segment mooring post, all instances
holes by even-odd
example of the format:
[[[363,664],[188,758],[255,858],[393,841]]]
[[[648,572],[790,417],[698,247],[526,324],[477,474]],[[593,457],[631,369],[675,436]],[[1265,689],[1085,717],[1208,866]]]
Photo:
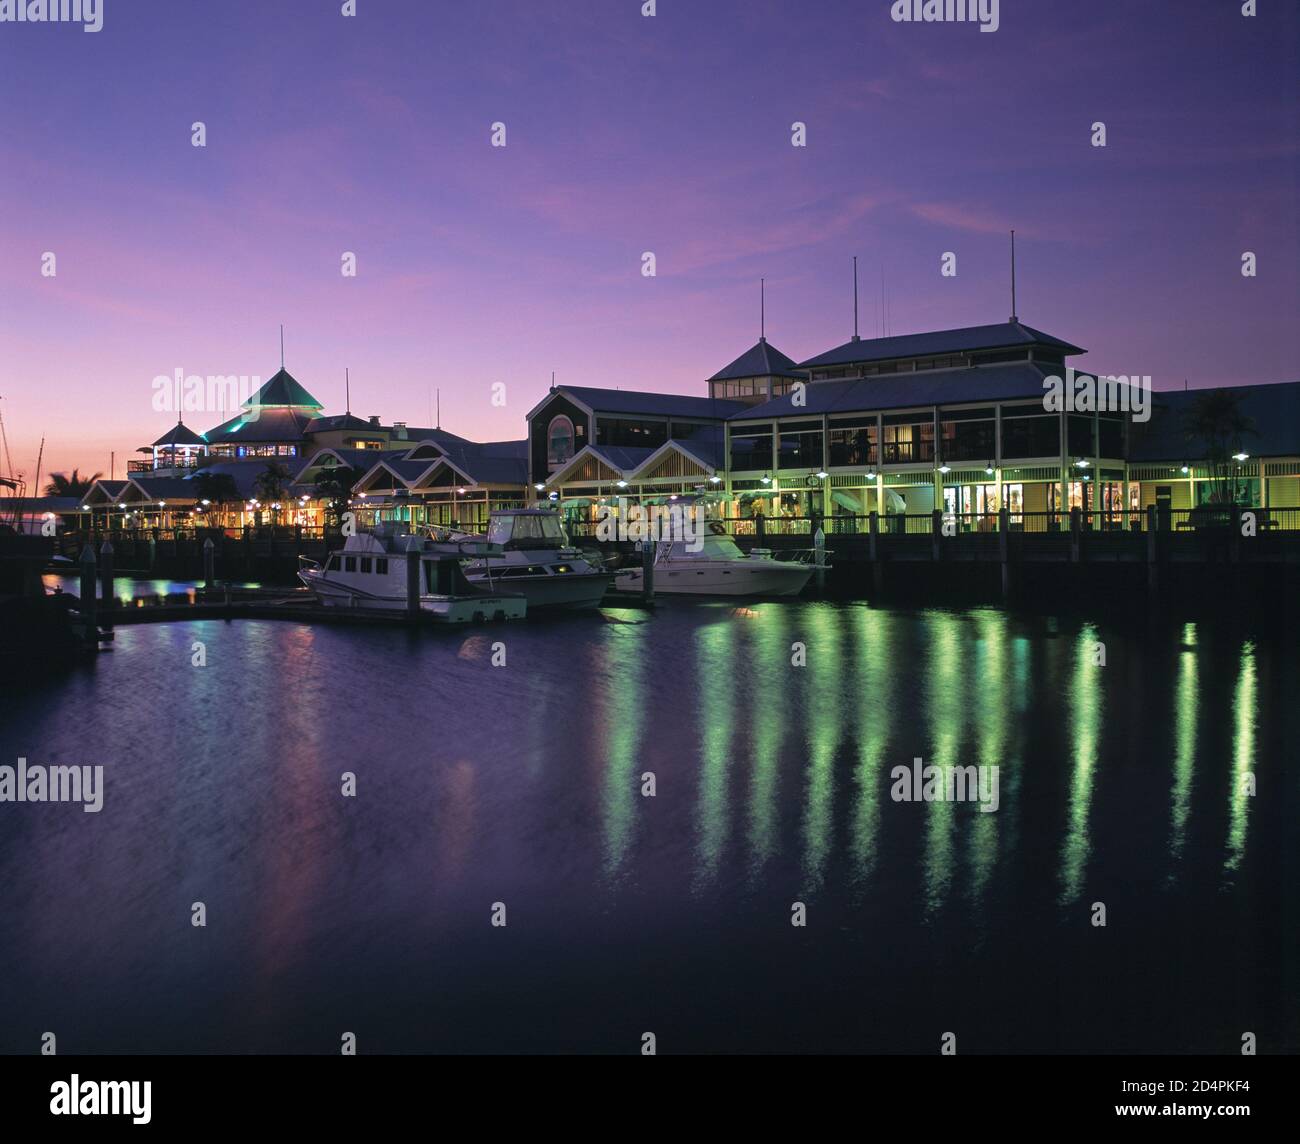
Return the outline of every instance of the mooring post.
[[[100,569],[101,597],[100,602],[106,627],[112,627],[112,616],[115,605],[113,563],[113,545],[105,539],[100,551]]]
[[[1005,506],[1000,508],[998,513],[999,545],[999,554],[1001,569],[1001,584],[1003,599],[1009,598],[1011,594],[1011,572],[1009,558],[1009,534],[1010,528],[1009,511]]]
[[[1148,506],[1146,523],[1147,539],[1147,578],[1149,591],[1154,592],[1157,588],[1158,576],[1157,520],[1158,520],[1157,508],[1154,504]]]
[[[80,557],[81,583],[79,609],[83,628],[82,637],[88,643],[95,643],[97,633],[96,616],[97,570],[94,550],[89,541],[84,547]]]
[[[932,559],[937,563],[941,558],[941,551],[940,547],[942,534],[942,511],[936,507],[932,512]]]
[[[407,608],[408,616],[412,619],[418,619],[420,612],[420,543],[416,537],[410,536],[407,542],[406,558],[407,566]]]
[[[872,565],[873,588],[876,593],[880,592],[883,582],[883,569],[879,559],[878,548],[879,524],[879,516],[878,511],[872,510],[869,515],[869,558]]]
[[[209,591],[214,587],[215,579],[215,545],[211,537],[207,537],[203,544],[203,562],[205,586]]]
[[[1081,555],[1081,509],[1073,506],[1070,510],[1070,563],[1078,563]]]
[[[826,560],[825,535],[822,528],[818,527],[814,536],[814,557],[816,569],[815,574],[816,586],[819,593],[823,592],[825,586]]]
[[[647,539],[641,542],[642,570],[642,596],[644,602],[651,603],[654,598],[654,582],[655,546]]]

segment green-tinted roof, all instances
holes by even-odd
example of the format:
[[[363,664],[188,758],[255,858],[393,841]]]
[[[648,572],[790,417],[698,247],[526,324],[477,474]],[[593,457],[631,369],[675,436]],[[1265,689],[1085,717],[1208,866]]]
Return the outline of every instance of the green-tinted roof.
[[[318,410],[324,407],[295,379],[283,367],[243,404],[245,408],[266,407],[278,406]]]

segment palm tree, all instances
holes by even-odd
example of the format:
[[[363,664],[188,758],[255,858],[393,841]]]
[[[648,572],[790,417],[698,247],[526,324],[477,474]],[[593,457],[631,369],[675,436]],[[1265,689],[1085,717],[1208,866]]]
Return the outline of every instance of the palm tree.
[[[195,486],[195,496],[197,500],[209,502],[218,509],[218,521],[208,522],[215,524],[221,520],[221,508],[227,504],[241,499],[236,483],[230,474],[199,471],[192,479]]]
[[[1184,416],[1184,430],[1189,440],[1200,448],[1210,474],[1210,489],[1209,502],[1213,504],[1236,504],[1246,495],[1246,488],[1239,484],[1239,467],[1234,455],[1243,452],[1243,437],[1256,432],[1252,421],[1240,411],[1243,394],[1220,388],[1200,394],[1188,408]]]
[[[343,513],[347,511],[351,490],[360,476],[352,468],[340,465],[333,468],[323,469],[318,476],[314,490],[315,498],[325,501],[325,518],[334,527],[341,527]]]
[[[256,497],[266,505],[276,506],[285,497],[291,476],[289,470],[281,463],[272,460],[266,467],[264,471],[255,478],[253,486]],[[272,520],[278,523],[280,511],[279,507],[272,507]]]
[[[50,482],[45,487],[45,495],[52,497],[66,497],[81,500],[102,476],[102,471],[87,477],[82,477],[76,468],[69,474],[61,473],[52,473]]]

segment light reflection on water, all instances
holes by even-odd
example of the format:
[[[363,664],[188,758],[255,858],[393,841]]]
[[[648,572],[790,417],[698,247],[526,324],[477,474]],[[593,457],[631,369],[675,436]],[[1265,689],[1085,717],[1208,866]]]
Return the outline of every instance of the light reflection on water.
[[[1246,983],[1205,988],[1206,975],[1235,960],[1242,927],[1271,909],[1288,836],[1278,806],[1249,795],[1246,778],[1283,785],[1278,743],[1297,726],[1279,683],[1297,670],[1295,647],[1202,624],[1108,624],[1011,616],[999,610],[882,610],[855,603],[685,604],[459,632],[392,632],[254,622],[126,626],[93,666],[21,689],[0,733],[4,760],[104,764],[105,810],[5,805],[0,848],[2,1050],[19,1051],[57,1021],[80,1050],[333,1051],[337,1030],[365,1022],[371,1051],[619,1050],[653,1018],[684,1049],[930,1051],[930,1030],[965,1022],[985,1051],[1211,1050],[1235,1028],[1283,1038],[1284,998],[1256,998]],[[892,802],[890,771],[919,757],[927,764],[1000,767],[1000,810],[986,815],[972,804]],[[1113,920],[1104,946],[1089,925],[1090,903],[1102,900]],[[1279,951],[1252,944],[1252,964],[1278,968]],[[188,926],[189,904],[208,904],[209,928]],[[488,925],[492,902],[509,905],[506,930]],[[808,927],[790,926],[792,902],[807,903]],[[192,641],[206,643],[207,667],[191,667]],[[344,772],[356,775],[357,798],[340,797]]]

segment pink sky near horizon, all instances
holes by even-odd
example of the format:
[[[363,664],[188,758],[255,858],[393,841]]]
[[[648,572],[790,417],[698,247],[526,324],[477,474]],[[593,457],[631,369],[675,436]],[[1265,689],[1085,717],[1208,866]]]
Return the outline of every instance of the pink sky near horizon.
[[[557,382],[705,394],[704,380],[758,337],[758,277],[766,276],[768,340],[798,360],[844,342],[852,332],[851,256],[860,256],[862,336],[875,334],[883,270],[893,334],[1005,321],[1009,313],[1007,228],[1016,226],[1020,320],[1090,349],[1082,368],[1152,375],[1156,388],[1294,380],[1297,376],[1295,13],[1233,20],[1201,0],[1125,13],[1123,4],[1003,6],[1001,30],[891,24],[886,3],[739,4],[661,5],[655,18],[584,0],[559,8],[501,2],[467,11],[367,5],[350,21],[329,4],[260,8],[240,0],[196,30],[173,5],[109,6],[101,33],[58,27],[0,27],[0,98],[25,112],[0,124],[0,403],[15,468],[33,477],[40,437],[47,437],[42,472],[118,469],[175,420],[152,409],[152,378],[163,373],[271,375],[279,365],[279,324],[285,324],[286,366],[332,412],[343,412],[344,368],[351,369],[353,412],[424,425],[440,388],[443,427],[475,439],[519,438],[554,369]],[[1105,56],[1106,68],[1062,68],[1062,43]],[[1092,120],[1108,122],[1108,147],[1088,145]],[[1241,251],[1259,253],[1259,277],[1240,276]],[[185,418],[199,432],[226,419],[214,411]],[[808,123],[808,148],[790,147],[792,121]],[[206,121],[208,147],[190,147],[190,122]],[[489,147],[490,124],[507,123],[508,147]],[[942,252],[958,254],[957,278],[939,276]],[[357,252],[358,277],[340,276],[342,252]],[[57,254],[58,277],[40,277],[42,252]],[[641,277],[641,252],[656,253],[658,277]],[[507,406],[491,405],[494,382],[507,384]]]

